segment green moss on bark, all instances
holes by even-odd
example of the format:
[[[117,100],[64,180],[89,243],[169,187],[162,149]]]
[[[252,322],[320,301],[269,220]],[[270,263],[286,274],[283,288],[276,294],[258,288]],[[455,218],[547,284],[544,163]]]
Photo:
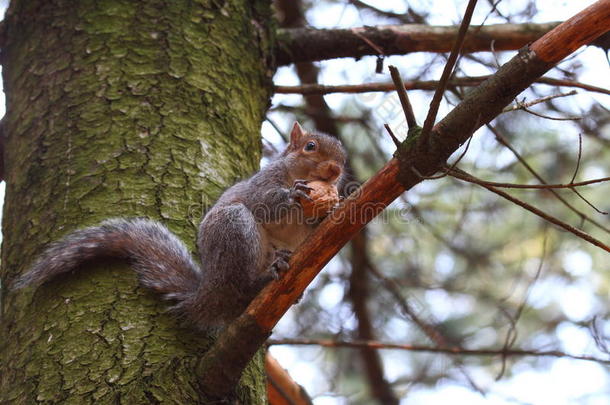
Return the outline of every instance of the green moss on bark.
[[[2,263],[3,286],[25,269],[45,244],[74,229],[114,216],[146,216],[163,221],[192,248],[202,213],[227,186],[257,169],[260,144],[259,127],[270,96],[270,14],[268,1],[118,1],[74,2],[66,0],[13,1],[6,19],[8,41],[3,51],[3,72],[8,101],[5,120],[7,197],[4,209]],[[196,357],[203,353],[210,342],[170,317],[158,297],[137,287],[135,277],[125,264],[112,262],[90,265],[77,274],[55,280],[37,291],[3,292],[2,310],[0,403],[196,403],[199,399],[193,369]],[[265,403],[261,358],[247,372],[248,378],[236,390],[243,403]]]

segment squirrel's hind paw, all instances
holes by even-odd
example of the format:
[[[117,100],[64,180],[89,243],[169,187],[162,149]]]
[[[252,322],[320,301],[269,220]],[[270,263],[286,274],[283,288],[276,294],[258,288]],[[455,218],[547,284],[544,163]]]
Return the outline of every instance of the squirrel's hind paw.
[[[280,249],[275,251],[275,258],[269,269],[269,271],[272,277],[277,280],[290,268],[289,261],[292,254],[292,251],[284,249]]]

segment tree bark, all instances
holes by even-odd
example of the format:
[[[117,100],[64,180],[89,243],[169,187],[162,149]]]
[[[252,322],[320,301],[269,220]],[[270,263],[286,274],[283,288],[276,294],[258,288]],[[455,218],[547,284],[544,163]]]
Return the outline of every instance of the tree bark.
[[[12,1],[6,17],[6,42],[1,54],[8,109],[4,121],[7,192],[3,220],[2,275],[2,327],[0,331],[0,403],[29,404],[36,402],[74,404],[206,403],[195,370],[196,361],[210,345],[212,338],[192,331],[166,312],[166,306],[156,295],[137,287],[137,280],[126,264],[117,262],[92,263],[78,272],[53,281],[35,291],[7,291],[5,287],[31,264],[44,245],[75,229],[112,217],[146,216],[163,222],[192,248],[201,215],[230,183],[256,170],[260,155],[260,125],[271,91],[269,1],[234,0],[218,2],[175,0],[76,2],[65,0]],[[261,353],[251,362],[231,397],[242,403],[257,404],[266,402]]]

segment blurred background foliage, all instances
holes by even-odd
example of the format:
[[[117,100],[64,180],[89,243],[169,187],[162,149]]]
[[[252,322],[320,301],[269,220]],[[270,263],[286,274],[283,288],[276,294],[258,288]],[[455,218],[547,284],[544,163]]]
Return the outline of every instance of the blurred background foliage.
[[[609,254],[481,187],[448,177],[425,181],[403,195],[333,260],[276,329],[272,338],[281,343],[291,338],[345,342],[367,340],[461,350],[491,349],[498,355],[467,355],[388,349],[373,351],[350,347],[272,345],[271,352],[311,394],[316,404],[419,403],[563,403],[606,404],[610,390],[608,363],[535,355],[501,355],[503,350],[552,351],[608,361],[610,330],[608,299],[610,295]],[[458,167],[486,181],[540,185],[537,175],[548,183],[570,183],[577,169],[576,182],[610,175],[610,96],[576,88],[577,94],[530,106],[530,111],[560,120],[541,117],[522,110],[506,112],[476,133]],[[293,120],[299,120],[307,129],[328,132],[341,138],[349,151],[352,181],[363,182],[390,159],[394,146],[382,125],[388,122],[396,134],[406,135],[406,126],[396,93],[377,93],[313,95],[276,94],[263,129],[267,157],[280,147]],[[339,0],[335,1],[275,1],[280,26],[331,28],[413,23],[457,25],[467,2],[426,0],[366,2]],[[297,85],[309,82],[325,84],[356,84],[391,81],[387,65],[397,65],[404,80],[439,80],[447,54],[415,53],[384,58],[383,74],[374,73],[378,57],[348,58],[279,68],[274,79],[275,85]],[[607,243],[610,239],[610,190],[608,182],[577,188],[586,201],[570,189],[505,191]],[[479,1],[472,25],[566,20],[593,1],[503,1]],[[547,76],[610,88],[610,68],[603,48],[586,47],[558,65]],[[489,52],[462,55],[455,77],[490,75],[517,52]],[[573,88],[536,84],[514,101],[528,101],[567,92]],[[423,123],[433,92],[412,89],[409,93],[419,124]],[[443,117],[471,87],[448,87],[437,120]],[[463,148],[452,157],[453,162],[463,152]],[[375,374],[373,362],[382,368]]]

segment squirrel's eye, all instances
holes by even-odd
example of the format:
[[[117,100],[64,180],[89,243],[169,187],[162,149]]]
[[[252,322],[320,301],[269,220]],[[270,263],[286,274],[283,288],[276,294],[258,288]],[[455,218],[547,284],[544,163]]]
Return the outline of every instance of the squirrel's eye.
[[[307,151],[311,151],[315,150],[316,146],[316,143],[312,141],[310,141],[305,145],[304,150]]]

